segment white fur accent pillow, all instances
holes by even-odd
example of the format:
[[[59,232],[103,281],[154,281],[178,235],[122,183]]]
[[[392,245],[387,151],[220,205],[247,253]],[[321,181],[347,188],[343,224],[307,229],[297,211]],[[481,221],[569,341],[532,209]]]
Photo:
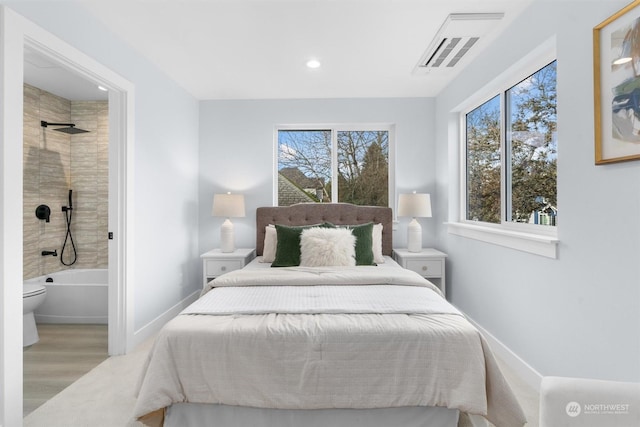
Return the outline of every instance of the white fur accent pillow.
[[[327,228],[313,227],[302,231],[300,247],[301,249],[300,266],[308,266],[312,267],[325,266],[356,266],[355,253],[355,246],[356,238],[349,229],[341,228]]]
[[[372,249],[374,258],[374,262],[377,264],[384,263],[385,261],[382,251],[382,237],[383,225],[380,223],[373,225],[372,236]]]
[[[270,224],[265,227],[265,235],[262,260],[260,262],[268,263],[272,263],[275,259],[276,252],[277,246],[277,234],[275,226],[276,225]]]

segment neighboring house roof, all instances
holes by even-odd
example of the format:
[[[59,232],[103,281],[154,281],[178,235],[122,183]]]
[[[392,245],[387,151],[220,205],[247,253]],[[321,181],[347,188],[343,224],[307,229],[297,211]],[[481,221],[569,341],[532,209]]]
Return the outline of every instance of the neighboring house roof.
[[[278,204],[281,206],[286,206],[298,203],[318,202],[311,195],[295,184],[280,172],[278,175]]]
[[[320,178],[312,178],[308,177],[302,172],[297,168],[291,167],[279,170],[279,174],[280,174],[287,178],[287,179],[301,188],[310,189],[316,189],[324,186],[324,179]]]

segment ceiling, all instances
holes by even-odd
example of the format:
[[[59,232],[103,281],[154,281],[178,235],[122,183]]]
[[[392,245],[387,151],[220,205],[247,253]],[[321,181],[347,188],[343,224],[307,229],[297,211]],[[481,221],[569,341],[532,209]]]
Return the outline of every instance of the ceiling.
[[[91,0],[78,4],[101,21],[116,35],[157,66],[197,99],[273,99],[393,97],[434,97],[533,0],[151,0]],[[427,72],[413,71],[450,13],[493,13],[505,13],[455,67]],[[309,69],[305,64],[311,58],[321,61],[321,68]]]
[[[98,89],[98,85],[85,79],[72,71],[67,69],[36,51],[29,48],[25,48],[24,57],[24,81],[29,84],[72,101],[95,101],[108,99],[108,92]]]

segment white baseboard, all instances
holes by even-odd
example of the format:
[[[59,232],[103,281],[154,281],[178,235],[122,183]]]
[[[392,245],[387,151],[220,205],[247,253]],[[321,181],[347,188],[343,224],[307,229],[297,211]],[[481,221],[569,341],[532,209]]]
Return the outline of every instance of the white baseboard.
[[[467,316],[466,317],[482,334],[490,346],[495,356],[507,365],[520,378],[527,384],[539,393],[541,381],[543,376],[500,341],[476,322]]]
[[[185,308],[200,297],[201,290],[197,290],[157,317],[146,325],[133,333],[133,342],[131,348],[135,348],[143,342],[158,332],[165,324],[176,316]]]

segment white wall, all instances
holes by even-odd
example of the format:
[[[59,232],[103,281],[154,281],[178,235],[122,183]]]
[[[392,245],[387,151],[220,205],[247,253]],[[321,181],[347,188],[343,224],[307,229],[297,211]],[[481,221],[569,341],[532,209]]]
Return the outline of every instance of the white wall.
[[[449,253],[449,294],[455,304],[543,375],[557,375],[640,381],[640,165],[640,161],[594,167],[592,28],[629,2],[625,1],[541,1],[536,2],[476,61],[437,97],[437,195],[440,202],[435,207],[441,220],[449,216],[444,199],[455,195],[457,175],[456,164],[449,160],[453,149],[457,149],[455,131],[451,126],[452,109],[527,53],[555,34],[557,38],[558,82],[558,153],[559,258],[553,260],[448,234],[441,222],[437,231],[442,248]]]
[[[200,105],[200,217],[200,252],[219,246],[219,230],[222,219],[211,217],[211,205],[214,193],[230,191],[245,193],[247,217],[234,219],[237,247],[255,247],[255,207],[273,205],[274,165],[274,130],[276,125],[287,124],[332,123],[394,123],[396,132],[396,159],[397,163],[396,184],[399,193],[415,190],[429,192],[434,191],[435,171],[433,165],[435,150],[433,138],[435,104],[433,99],[404,98],[396,99],[257,100],[253,101],[203,101]],[[422,219],[424,245],[433,244],[435,227],[432,219]],[[406,244],[406,219],[402,217],[398,232],[393,233],[398,245]],[[431,203],[435,205],[440,201],[434,196]]]
[[[135,176],[135,231],[129,238],[135,239],[135,281],[127,285],[134,287],[134,330],[138,330],[148,324],[188,295],[196,291],[200,285],[200,266],[198,256],[198,219],[197,215],[198,197],[198,101],[170,79],[160,70],[104,28],[102,24],[83,10],[81,5],[62,1],[50,2],[4,2],[15,11],[132,82],[135,86],[135,140],[134,144]]]

